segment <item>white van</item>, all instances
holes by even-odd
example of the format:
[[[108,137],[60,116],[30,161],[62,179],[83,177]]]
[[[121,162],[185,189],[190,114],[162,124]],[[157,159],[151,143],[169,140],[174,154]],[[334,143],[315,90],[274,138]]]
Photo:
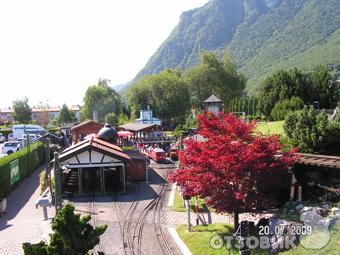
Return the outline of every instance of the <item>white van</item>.
[[[46,132],[45,129],[38,125],[26,125],[22,124],[24,125],[13,125],[12,130],[14,139],[20,139],[24,137],[24,134],[30,134],[41,135],[45,133]]]

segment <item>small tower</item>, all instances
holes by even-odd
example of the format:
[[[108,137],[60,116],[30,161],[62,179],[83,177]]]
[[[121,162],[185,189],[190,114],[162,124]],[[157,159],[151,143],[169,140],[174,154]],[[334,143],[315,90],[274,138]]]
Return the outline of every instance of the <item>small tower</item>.
[[[209,98],[204,101],[205,106],[206,104],[206,109],[210,112],[214,113],[216,116],[222,109],[222,100],[221,100],[217,97],[215,95],[211,95]]]

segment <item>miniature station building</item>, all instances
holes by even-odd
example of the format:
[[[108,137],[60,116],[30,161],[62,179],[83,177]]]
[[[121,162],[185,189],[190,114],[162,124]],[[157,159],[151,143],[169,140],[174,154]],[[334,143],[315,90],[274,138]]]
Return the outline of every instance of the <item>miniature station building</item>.
[[[135,122],[135,123],[146,124],[152,125],[155,124],[159,126],[162,124],[160,119],[153,116],[153,112],[148,105],[147,109],[141,110],[140,111],[140,118],[136,119]]]
[[[204,101],[205,106],[208,111],[214,113],[216,115],[221,111],[223,110],[222,102],[223,101],[214,95],[212,95]]]
[[[70,133],[73,141],[75,142],[83,140],[87,135],[92,134],[97,134],[99,131],[103,126],[103,124],[92,120],[87,120],[75,126],[74,126],[70,129]]]
[[[118,137],[117,131],[109,125],[106,125],[99,130],[97,137],[91,137],[65,149],[59,156],[59,160],[62,172],[61,177],[62,196],[85,195],[96,194],[101,195],[112,194],[116,192],[125,192],[127,181],[138,181],[145,180],[147,175],[147,167],[148,159],[138,152],[124,152],[121,148],[116,145]],[[81,135],[90,135],[83,130]],[[92,133],[94,130],[90,128],[86,131]],[[91,127],[96,127],[96,123]]]

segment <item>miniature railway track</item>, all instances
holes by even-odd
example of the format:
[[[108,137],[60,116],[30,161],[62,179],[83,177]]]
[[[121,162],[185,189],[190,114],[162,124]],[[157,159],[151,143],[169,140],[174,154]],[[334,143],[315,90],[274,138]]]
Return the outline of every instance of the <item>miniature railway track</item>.
[[[172,255],[174,254],[162,228],[161,223],[161,213],[168,185],[166,180],[168,176],[168,172],[163,181],[161,189],[157,196],[150,201],[139,213],[137,209],[141,195],[141,192],[138,184],[136,185],[135,196],[134,200],[129,207],[127,211],[125,210],[123,211],[119,203],[114,202],[114,206],[117,213],[118,220],[122,236],[124,247],[124,253],[128,255],[142,255],[142,243],[143,231],[146,221],[148,215],[153,211],[154,213],[153,222],[155,234],[163,254],[168,255]],[[175,164],[172,164],[166,168],[171,170]]]
[[[174,255],[174,253],[171,247],[163,230],[161,223],[161,214],[167,190],[168,185],[167,180],[169,173],[168,171],[162,183],[162,187],[155,205],[154,216],[153,222],[156,235],[160,246],[164,254],[173,255]]]
[[[123,245],[124,253],[129,255],[133,255],[135,254],[134,247],[134,237],[135,236],[131,235],[131,230],[134,216],[137,210],[138,204],[139,204],[140,194],[139,186],[138,184],[136,185],[135,196],[134,201],[133,201],[128,209],[128,211],[124,213],[122,214],[122,209],[119,204],[120,203],[114,202],[114,206],[117,214],[118,221],[120,228],[123,241]],[[123,214],[126,216],[122,217]]]
[[[161,213],[164,201],[164,198],[166,191],[167,184],[164,184],[161,191],[159,199],[158,199],[155,207],[154,218],[154,226],[158,241],[163,252],[165,254],[173,255],[173,252],[161,225]]]
[[[90,198],[88,208],[89,206],[89,211],[91,216],[92,222],[92,224],[94,228],[97,227],[97,218],[96,213],[97,215],[96,206],[96,199],[95,194],[92,194]],[[97,244],[93,249],[94,254],[99,254],[97,255],[103,254],[103,249],[99,240],[98,246]]]

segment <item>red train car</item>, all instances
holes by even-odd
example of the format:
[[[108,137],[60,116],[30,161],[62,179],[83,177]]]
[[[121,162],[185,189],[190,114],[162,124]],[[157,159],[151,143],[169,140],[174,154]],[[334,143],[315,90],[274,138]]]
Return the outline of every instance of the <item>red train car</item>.
[[[155,161],[158,162],[162,162],[166,160],[166,154],[164,150],[160,148],[155,148],[151,149],[149,156]]]

